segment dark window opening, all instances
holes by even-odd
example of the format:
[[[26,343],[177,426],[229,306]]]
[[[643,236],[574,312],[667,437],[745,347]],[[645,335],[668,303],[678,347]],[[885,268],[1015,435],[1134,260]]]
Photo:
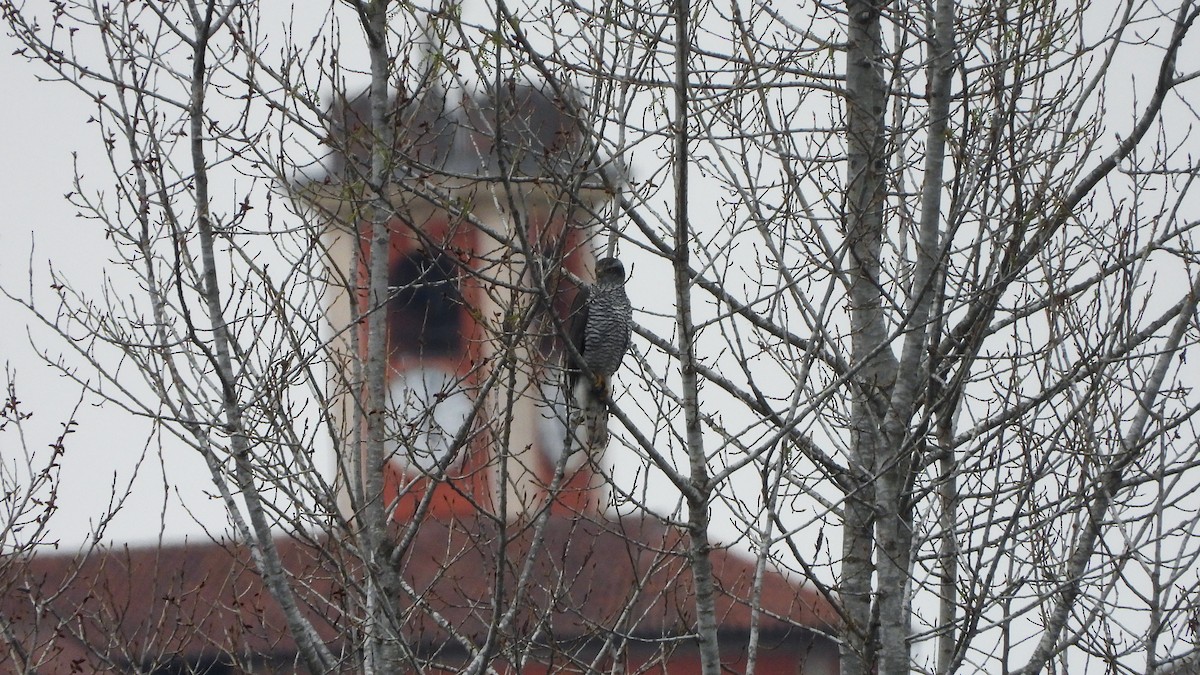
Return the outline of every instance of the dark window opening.
[[[389,273],[390,299],[388,307],[390,350],[395,353],[429,356],[449,356],[462,352],[463,300],[458,285],[458,276],[453,262],[442,252],[430,253],[421,249],[409,255],[393,265]]]

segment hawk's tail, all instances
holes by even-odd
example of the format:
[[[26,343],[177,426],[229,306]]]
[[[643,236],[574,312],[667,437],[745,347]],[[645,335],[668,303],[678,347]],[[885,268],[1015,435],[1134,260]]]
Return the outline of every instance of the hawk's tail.
[[[572,392],[571,400],[574,405],[570,419],[573,449],[581,447],[590,454],[604,450],[609,443],[608,414],[609,381],[606,379],[599,387],[587,377],[581,377],[576,382]]]

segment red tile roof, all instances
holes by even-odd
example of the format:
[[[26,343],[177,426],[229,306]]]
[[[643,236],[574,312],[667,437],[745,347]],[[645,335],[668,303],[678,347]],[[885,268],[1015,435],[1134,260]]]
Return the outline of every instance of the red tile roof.
[[[664,639],[688,634],[695,612],[686,541],[678,531],[648,519],[593,520],[553,517],[547,523],[542,545],[531,553],[532,525],[509,525],[502,530],[494,521],[425,522],[399,561],[406,588],[397,603],[407,639],[423,654],[454,647],[453,634],[478,645],[496,612],[510,608],[517,579],[528,569],[528,586],[507,639],[528,640],[539,649],[582,653],[613,632],[632,637],[647,649],[658,649]],[[44,555],[15,567],[7,559],[8,578],[19,577],[17,587],[5,591],[0,614],[32,655],[47,660],[40,673],[71,672],[71,663],[87,664],[80,672],[132,664],[164,664],[182,654],[191,660],[203,655],[290,655],[296,651],[280,611],[249,564],[245,547],[190,544],[157,548],[96,550],[84,557]],[[307,615],[334,650],[348,648],[357,629],[350,588],[360,580],[350,554],[329,542],[276,541]],[[836,623],[833,607],[810,588],[794,585],[774,572],[763,581],[760,629],[772,642],[802,642]],[[744,645],[752,614],[746,601],[753,577],[753,561],[725,549],[716,549],[711,556],[718,581],[717,610],[725,642]]]

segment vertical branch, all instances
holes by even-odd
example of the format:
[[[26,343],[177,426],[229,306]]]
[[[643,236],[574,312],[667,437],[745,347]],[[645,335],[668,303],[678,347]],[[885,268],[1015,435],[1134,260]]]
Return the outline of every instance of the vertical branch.
[[[390,59],[388,54],[387,21],[388,0],[371,0],[358,6],[370,58],[369,114],[371,129],[371,143],[368,193],[370,197],[370,240],[368,256],[366,324],[367,328],[362,415],[365,428],[365,442],[360,480],[364,487],[364,501],[359,526],[367,572],[366,599],[365,672],[370,673],[394,672],[400,666],[401,643],[393,620],[391,604],[398,588],[391,563],[387,529],[389,516],[383,496],[386,455],[388,339],[387,330],[388,275],[392,210],[387,198],[393,165],[393,129],[388,119]]]
[[[936,285],[940,260],[939,229],[950,99],[950,81],[954,40],[954,9],[952,0],[938,0],[932,22],[927,71],[930,101],[921,200],[921,210],[914,265],[905,317],[908,327],[883,428],[885,464],[880,467],[876,488],[878,553],[876,559],[880,625],[880,673],[908,673],[910,669],[911,561],[913,531],[911,495],[906,494],[914,460],[914,443],[910,431],[918,391],[928,380],[926,359],[930,320],[939,293]]]
[[[196,220],[201,250],[202,282],[200,287],[212,331],[212,346],[201,343],[193,330],[193,338],[208,357],[219,381],[225,430],[229,436],[237,483],[245,500],[255,539],[247,542],[264,582],[282,609],[302,656],[311,672],[324,672],[334,661],[309,621],[301,613],[282,565],[260,495],[257,488],[249,438],[235,384],[237,376],[231,353],[232,338],[224,312],[217,276],[215,248],[216,235],[209,204],[208,165],[204,147],[206,114],[207,56],[209,42],[214,32],[228,20],[238,4],[231,5],[222,16],[216,16],[214,0],[210,0],[202,11],[192,4],[192,19],[195,26],[189,108],[190,149],[195,193]]]
[[[675,164],[675,252],[672,260],[676,306],[676,320],[685,422],[685,444],[690,466],[690,484],[694,489],[687,493],[691,567],[696,596],[697,628],[702,670],[705,675],[718,675],[720,666],[715,609],[715,591],[710,554],[709,532],[711,487],[700,422],[695,344],[695,327],[692,320],[689,264],[690,244],[690,226],[687,207],[689,195],[688,172],[688,112],[689,98],[688,65],[690,54],[690,0],[675,0],[675,41],[676,53],[674,90],[675,96],[674,154]]]
[[[849,249],[848,265],[852,360],[858,374],[851,382],[851,474],[853,483],[844,505],[843,563],[839,593],[848,622],[842,646],[842,672],[851,675],[873,672],[876,649],[871,606],[873,571],[872,555],[875,520],[874,475],[882,468],[883,438],[881,431],[888,393],[896,375],[896,360],[888,349],[880,282],[880,261],[883,232],[884,174],[887,165],[884,132],[885,85],[881,70],[882,48],[880,8],[872,0],[847,0],[848,40],[846,61],[845,138],[847,157],[847,184],[843,226]]]
[[[939,462],[941,474],[939,484],[939,523],[940,537],[938,554],[939,605],[937,630],[936,673],[951,673],[957,650],[957,634],[954,628],[955,620],[959,613],[957,533],[955,529],[955,516],[958,506],[958,485],[955,461],[948,444],[938,443],[945,454]]]
[[[914,320],[914,330],[930,319],[927,308],[937,301],[933,292],[934,279],[939,277],[938,268],[939,262],[932,257],[941,250],[932,248],[938,237],[937,221],[940,217],[947,130],[949,114],[952,55],[956,39],[954,33],[954,8],[952,0],[938,0],[935,11],[928,75],[930,86],[930,127],[927,137],[927,151],[922,201],[920,247],[912,297],[922,315],[920,325]],[[956,655],[957,636],[953,626],[958,613],[958,551],[955,519],[958,503],[958,484],[952,446],[950,442],[953,413],[948,411],[939,424],[939,449],[944,453],[939,462],[941,477],[939,484],[939,520],[940,538],[938,556],[939,603],[936,659],[937,673],[949,673]],[[918,303],[918,292],[928,296],[927,303]],[[922,380],[928,377],[927,368],[922,370]],[[928,336],[929,330],[921,330],[923,335]],[[922,345],[917,345],[917,352],[922,351]],[[929,400],[935,398],[931,390]],[[906,358],[909,345],[906,340]]]
[[[366,316],[367,334],[364,377],[365,395],[363,410],[366,433],[364,453],[366,460],[361,479],[365,486],[366,526],[371,537],[379,533],[375,529],[386,521],[381,500],[385,437],[387,341],[387,319],[386,312],[391,210],[386,200],[388,185],[392,130],[387,123],[388,77],[386,26],[386,0],[371,0],[363,9],[363,20],[370,57],[369,111],[371,130],[369,192],[371,196],[370,219],[370,239],[367,264],[367,295]]]
[[[763,586],[768,560],[770,556],[780,496],[780,490],[789,453],[788,449],[782,444],[777,450],[777,458],[763,469],[763,521],[758,530],[758,548],[750,597],[751,617],[746,660],[746,675],[755,675],[760,637],[760,624],[763,612],[762,608]]]

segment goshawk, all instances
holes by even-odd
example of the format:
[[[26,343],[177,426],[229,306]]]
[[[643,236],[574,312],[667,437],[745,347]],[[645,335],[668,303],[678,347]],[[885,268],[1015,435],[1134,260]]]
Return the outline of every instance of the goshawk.
[[[569,340],[574,349],[567,348],[566,368],[569,399],[573,403],[572,418],[576,412],[582,418],[568,419],[571,429],[581,420],[585,434],[575,436],[590,449],[601,449],[607,444],[607,402],[611,394],[611,376],[617,371],[630,343],[632,324],[632,307],[624,289],[625,273],[622,263],[615,258],[605,257],[596,263],[596,283],[580,288],[572,305],[567,327]]]

